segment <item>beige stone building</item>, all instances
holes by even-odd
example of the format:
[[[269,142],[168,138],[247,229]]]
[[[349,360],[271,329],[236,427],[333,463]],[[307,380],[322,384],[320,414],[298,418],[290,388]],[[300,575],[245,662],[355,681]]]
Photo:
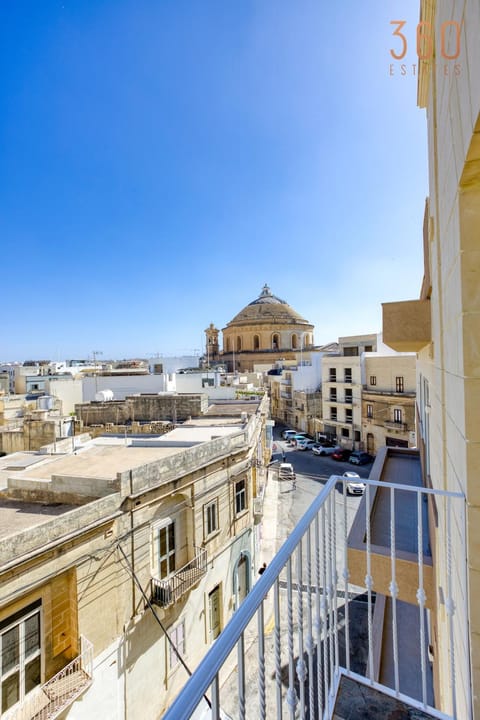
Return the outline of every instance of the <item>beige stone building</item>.
[[[416,447],[415,420],[416,374],[416,354],[397,354],[383,355],[366,353],[364,359],[364,378],[362,390],[362,443],[367,452],[376,455],[379,448],[384,446],[397,447]]]
[[[61,412],[62,403],[59,399],[52,396],[40,396],[35,399],[27,395],[0,396],[0,452],[8,453],[39,450],[44,446],[55,443],[69,437],[74,434],[74,418]]]
[[[362,441],[362,394],[363,360],[365,352],[374,352],[377,348],[377,336],[372,334],[357,336],[339,337],[339,352],[325,355],[322,359],[322,432],[345,447],[359,449]]]
[[[266,397],[247,413],[241,403],[209,409],[209,415],[192,421],[159,438],[100,438],[92,443],[84,436],[76,438],[75,451],[52,455],[16,454],[14,472],[11,459],[0,459],[0,640],[3,650],[1,713],[8,720],[39,717],[131,719],[160,716],[248,592],[256,575],[256,556],[261,536],[262,494],[266,478],[264,468],[270,449],[267,430],[268,401]]]
[[[449,547],[450,563],[436,563],[435,570],[441,590],[433,599],[432,622],[432,651],[434,662],[435,695],[439,708],[460,718],[480,718],[480,611],[478,600],[480,581],[480,487],[479,478],[480,456],[480,57],[480,14],[478,2],[453,0],[449,3],[421,2],[421,20],[434,28],[438,40],[449,26],[458,29],[459,58],[452,62],[438,55],[436,64],[421,62],[418,83],[418,102],[426,111],[428,131],[429,193],[424,222],[424,278],[419,299],[383,305],[384,340],[396,350],[417,351],[417,418],[424,484],[445,491],[463,493],[466,505],[466,524],[461,521],[461,514],[444,515],[431,506],[431,543],[434,558],[437,548]],[[450,603],[451,587],[464,589],[463,596],[454,606]],[[447,678],[453,662],[455,670],[455,694]],[[470,649],[469,660],[465,661],[464,649]],[[455,619],[455,631],[449,623],[453,615]],[[459,65],[459,72],[453,72],[453,62]]]
[[[223,352],[218,352],[218,331],[211,325],[206,331],[206,356],[215,358],[215,350],[220,361],[226,364],[229,371],[253,371],[256,366],[274,367],[276,360],[302,362],[303,353],[311,349],[314,343],[313,333],[314,327],[283,300],[272,294],[270,289],[266,284],[259,296],[239,312],[223,329]]]

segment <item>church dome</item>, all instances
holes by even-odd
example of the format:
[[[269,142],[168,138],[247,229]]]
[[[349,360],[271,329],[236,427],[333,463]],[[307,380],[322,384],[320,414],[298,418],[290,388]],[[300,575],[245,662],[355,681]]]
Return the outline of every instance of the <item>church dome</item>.
[[[284,301],[273,294],[267,284],[265,284],[259,296],[245,307],[227,324],[227,328],[238,326],[257,324],[279,324],[286,325],[297,324],[311,326],[306,319],[305,319]]]

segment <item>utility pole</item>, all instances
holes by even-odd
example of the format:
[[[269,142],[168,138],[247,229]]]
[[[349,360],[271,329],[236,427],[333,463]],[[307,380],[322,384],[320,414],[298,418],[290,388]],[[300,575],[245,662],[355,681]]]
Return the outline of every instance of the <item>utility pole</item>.
[[[102,351],[101,351],[96,350],[92,351],[94,367],[95,381],[95,395],[98,391],[98,373],[96,363],[96,357],[99,355],[103,355]]]

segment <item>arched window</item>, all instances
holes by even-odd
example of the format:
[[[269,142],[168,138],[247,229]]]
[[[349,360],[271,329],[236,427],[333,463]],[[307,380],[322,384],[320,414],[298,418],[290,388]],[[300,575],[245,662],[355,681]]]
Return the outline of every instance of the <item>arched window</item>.
[[[296,334],[292,334],[291,341],[291,345],[292,349],[297,349],[298,345],[298,339]]]
[[[240,352],[242,348],[242,340],[240,336],[238,336],[237,339],[236,344],[236,348],[237,352]]]
[[[254,350],[258,350],[260,346],[260,340],[258,335],[254,335],[253,340],[253,348]]]
[[[280,346],[280,339],[278,334],[274,334],[272,337],[272,349],[274,350],[278,350]]]
[[[227,353],[231,351],[231,343],[230,338],[226,338],[226,351]]]

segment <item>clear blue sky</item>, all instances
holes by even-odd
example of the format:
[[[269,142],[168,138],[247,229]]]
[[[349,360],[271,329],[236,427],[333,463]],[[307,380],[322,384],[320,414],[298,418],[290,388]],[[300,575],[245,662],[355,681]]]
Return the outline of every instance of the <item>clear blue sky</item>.
[[[185,352],[202,347],[203,331],[211,321],[221,328],[245,305],[258,296],[264,283],[315,325],[316,343],[336,340],[337,336],[381,330],[381,302],[418,297],[422,273],[422,219],[427,186],[426,115],[416,107],[416,79],[412,71],[419,0],[345,0],[329,3],[310,0],[17,0],[0,2],[0,239],[3,299],[0,359],[87,357],[94,348],[113,358]],[[397,48],[390,20],[407,19],[409,73],[401,77],[399,64],[391,77],[389,48]]]

